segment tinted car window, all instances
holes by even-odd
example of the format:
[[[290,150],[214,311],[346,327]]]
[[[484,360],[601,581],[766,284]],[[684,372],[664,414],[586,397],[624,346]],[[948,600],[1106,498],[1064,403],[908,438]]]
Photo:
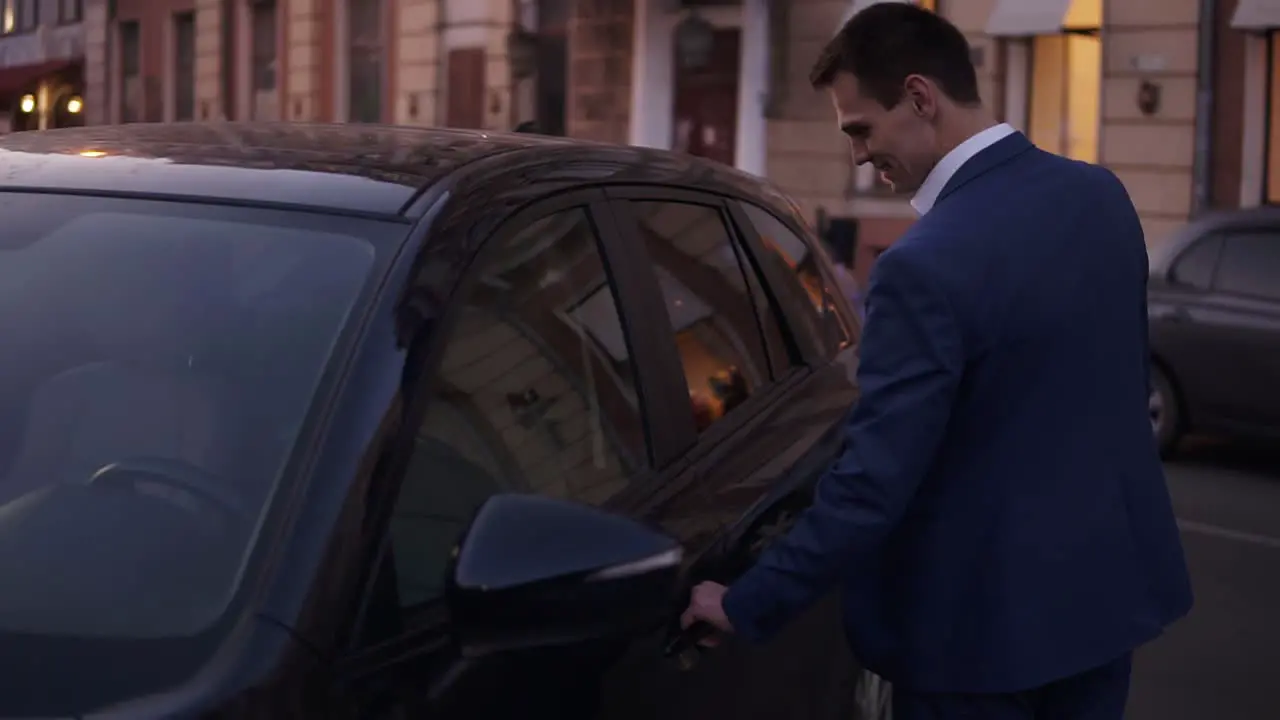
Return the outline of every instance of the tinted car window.
[[[438,597],[453,544],[475,510],[488,496],[505,491],[532,492],[600,505],[614,495],[647,463],[647,452],[630,353],[616,303],[587,213],[575,208],[534,223],[487,257],[445,342],[437,379],[440,389],[428,406],[391,520],[391,542],[401,607],[413,607]]]
[[[1228,235],[1225,239],[1215,278],[1215,288],[1221,291],[1276,300],[1280,300],[1280,235],[1263,232],[1249,232]]]
[[[1215,270],[1219,257],[1219,252],[1223,242],[1221,236],[1213,236],[1196,241],[1179,256],[1172,266],[1169,276],[1170,281],[1179,286],[1208,291],[1212,286]]]
[[[811,309],[812,313],[804,317],[805,326],[802,330],[814,336],[832,353],[850,344],[853,332],[848,320],[837,311],[834,297],[839,287],[827,271],[827,264],[817,247],[796,234],[771,213],[755,205],[742,203],[745,212],[760,237],[767,252],[762,262],[774,263],[784,271],[778,275],[796,280],[781,289],[797,300],[796,307]]]
[[[704,430],[735,408],[768,381],[770,370],[760,324],[765,321],[769,334],[777,336],[776,318],[753,297],[747,279],[751,270],[733,240],[718,207],[684,202],[632,202],[664,298],[699,430]]]

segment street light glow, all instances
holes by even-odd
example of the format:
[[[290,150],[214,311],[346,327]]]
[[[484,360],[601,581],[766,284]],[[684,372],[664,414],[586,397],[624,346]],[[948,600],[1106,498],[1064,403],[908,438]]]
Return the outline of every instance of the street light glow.
[[[83,100],[78,96],[74,96],[67,100],[66,107],[68,113],[77,114],[81,112],[83,108]]]
[[[20,101],[20,108],[23,113],[31,113],[35,108],[35,100],[34,96],[30,94],[25,94]]]

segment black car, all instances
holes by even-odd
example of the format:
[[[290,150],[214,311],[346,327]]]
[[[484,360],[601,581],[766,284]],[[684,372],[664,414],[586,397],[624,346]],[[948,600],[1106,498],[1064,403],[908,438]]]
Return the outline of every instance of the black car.
[[[1163,452],[1171,451],[1185,431],[1201,431],[1248,437],[1273,437],[1280,433],[1280,208],[1267,207],[1209,215],[1188,225],[1153,257],[1149,291],[1149,316],[1152,359],[1150,403],[1153,427]]]
[[[855,671],[829,601],[765,650],[728,643],[697,661],[674,622],[691,582],[732,579],[810,498],[814,482],[840,448],[842,420],[856,396],[853,373],[858,324],[832,281],[829,265],[790,202],[754,178],[688,156],[519,135],[357,126],[244,125],[230,123],[81,129],[12,135],[0,141],[0,286],[5,347],[0,360],[0,678],[0,716],[30,718],[505,718],[853,717]]]

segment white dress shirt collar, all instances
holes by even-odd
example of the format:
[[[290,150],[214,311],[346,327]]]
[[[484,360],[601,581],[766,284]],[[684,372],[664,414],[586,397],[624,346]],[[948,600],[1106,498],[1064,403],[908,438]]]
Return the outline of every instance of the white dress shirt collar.
[[[981,131],[970,137],[946,154],[931,171],[910,202],[919,216],[927,214],[934,206],[943,189],[959,169],[974,156],[1017,131],[1006,123],[1001,123]]]

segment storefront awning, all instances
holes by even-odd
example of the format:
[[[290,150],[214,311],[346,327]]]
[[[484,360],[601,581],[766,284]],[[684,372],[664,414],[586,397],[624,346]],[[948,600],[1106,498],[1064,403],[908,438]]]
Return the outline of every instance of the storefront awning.
[[[997,0],[995,7],[987,22],[986,33],[993,36],[1020,37],[1059,34],[1067,30],[1096,30],[1101,23],[1101,5],[1093,0]]]
[[[1231,21],[1231,26],[1236,29],[1247,30],[1266,30],[1280,27],[1280,0],[1240,0]]]
[[[5,68],[0,68],[0,98],[7,97],[32,88],[40,78],[56,73],[77,63],[77,61],[66,59],[60,59],[37,63]]]

